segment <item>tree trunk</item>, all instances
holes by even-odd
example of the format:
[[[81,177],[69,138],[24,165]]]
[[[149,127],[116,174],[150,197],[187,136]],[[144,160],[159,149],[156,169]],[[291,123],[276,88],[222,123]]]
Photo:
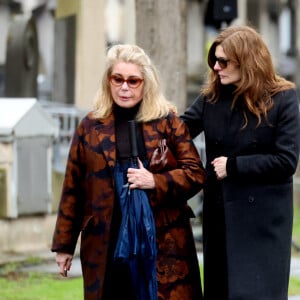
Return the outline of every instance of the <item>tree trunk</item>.
[[[187,98],[187,51],[186,12],[186,0],[136,0],[136,43],[143,48],[148,53],[160,72],[162,81],[162,85],[164,89],[166,97],[178,107],[179,114],[183,112],[186,106]]]

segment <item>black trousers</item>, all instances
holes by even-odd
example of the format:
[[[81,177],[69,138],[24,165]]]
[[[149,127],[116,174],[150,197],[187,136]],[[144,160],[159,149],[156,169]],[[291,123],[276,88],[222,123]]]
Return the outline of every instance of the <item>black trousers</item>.
[[[135,295],[131,278],[130,271],[128,265],[121,263],[113,262],[107,269],[104,286],[103,300],[118,300],[123,299],[134,300],[138,300]]]

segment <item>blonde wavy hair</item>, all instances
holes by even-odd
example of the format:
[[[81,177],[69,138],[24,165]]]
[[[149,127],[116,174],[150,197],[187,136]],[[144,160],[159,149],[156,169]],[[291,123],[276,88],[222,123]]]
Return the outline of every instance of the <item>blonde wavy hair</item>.
[[[243,128],[247,126],[248,122],[246,110],[254,114],[258,119],[257,127],[261,122],[262,117],[267,118],[267,114],[274,104],[272,97],[277,93],[295,87],[295,84],[276,74],[270,53],[262,38],[254,28],[250,26],[245,25],[243,26],[235,26],[229,27],[220,32],[209,49],[208,56],[208,64],[210,68],[208,79],[201,92],[209,99],[207,100],[213,103],[219,100],[219,96],[221,83],[217,72],[214,70],[215,54],[216,48],[219,44],[230,61],[237,64],[240,70],[241,78],[239,82],[237,82],[234,96],[232,104],[232,108],[236,105],[237,101],[243,100],[245,109],[244,114],[245,123]]]
[[[106,66],[102,79],[102,86],[98,91],[94,101],[93,110],[93,116],[96,118],[104,118],[110,115],[112,111],[114,101],[111,94],[109,78],[112,72],[114,65],[120,62],[131,63],[139,66],[144,79],[143,96],[139,111],[136,118],[139,121],[145,122],[164,117],[171,111],[177,112],[177,108],[166,99],[162,92],[158,70],[156,68],[152,63],[149,57],[145,52],[145,51],[136,45],[122,44],[115,45],[110,48],[107,53]]]

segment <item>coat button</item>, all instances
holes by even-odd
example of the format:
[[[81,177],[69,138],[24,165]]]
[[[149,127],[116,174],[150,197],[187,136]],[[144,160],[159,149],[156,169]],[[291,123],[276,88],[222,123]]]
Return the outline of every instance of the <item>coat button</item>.
[[[252,203],[256,200],[255,199],[253,196],[249,196],[248,198],[248,202],[251,203]]]

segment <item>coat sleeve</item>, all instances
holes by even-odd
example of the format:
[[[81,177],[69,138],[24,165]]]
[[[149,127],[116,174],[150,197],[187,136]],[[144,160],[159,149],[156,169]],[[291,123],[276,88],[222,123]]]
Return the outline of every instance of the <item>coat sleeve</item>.
[[[202,96],[198,96],[194,101],[180,117],[186,124],[188,127],[192,138],[194,138],[200,134],[203,130],[203,119],[204,99]]]
[[[176,157],[178,166],[173,170],[161,173],[154,174],[155,186],[155,190],[151,198],[153,206],[160,204],[167,205],[176,205],[180,204],[184,205],[188,200],[202,189],[205,179],[205,172],[199,155],[190,135],[187,127],[183,121],[178,117],[174,115],[170,115],[170,131],[168,140],[169,146],[172,150],[175,157]]]
[[[68,156],[64,181],[63,184],[61,197],[58,209],[56,225],[54,232],[51,250],[54,252],[61,252],[73,254],[74,253],[77,241],[81,228],[82,221],[83,201],[83,189],[82,187],[84,180],[85,173],[83,160],[82,131],[81,124],[74,133]]]
[[[292,89],[280,93],[274,97],[278,97],[275,101],[275,106],[277,110],[276,115],[275,124],[271,124],[275,127],[274,147],[270,153],[261,153],[236,157],[237,176],[254,176],[257,178],[267,178],[280,179],[288,178],[294,174],[296,170],[299,158],[300,129],[299,114],[299,105],[298,96],[296,90]]]

